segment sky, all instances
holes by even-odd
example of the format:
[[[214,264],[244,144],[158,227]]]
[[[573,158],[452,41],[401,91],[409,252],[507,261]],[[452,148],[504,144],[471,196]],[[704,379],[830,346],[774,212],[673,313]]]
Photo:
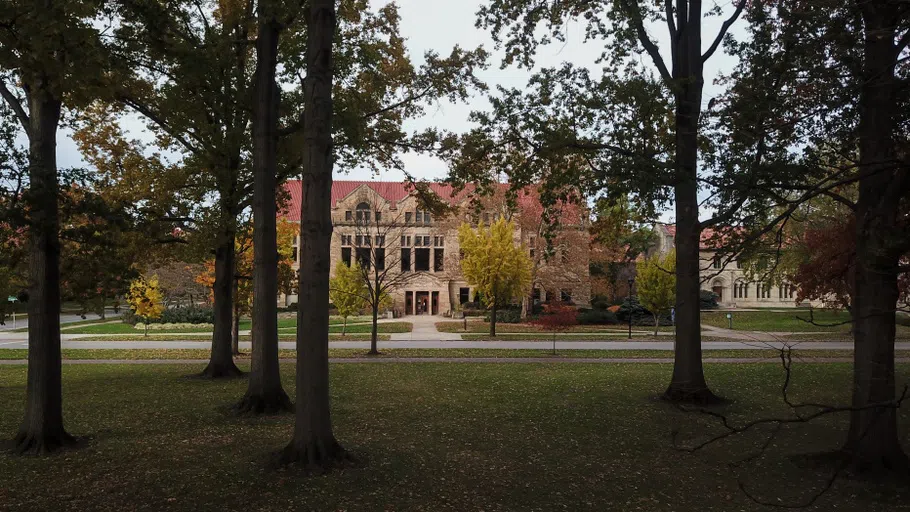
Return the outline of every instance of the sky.
[[[523,88],[533,72],[515,67],[500,69],[502,52],[496,50],[491,36],[485,31],[474,26],[476,12],[484,2],[480,0],[398,0],[401,19],[401,31],[415,65],[422,64],[424,51],[432,50],[447,56],[456,44],[464,48],[474,48],[482,44],[492,54],[489,69],[479,71],[479,78],[486,82],[492,92],[498,86]],[[583,43],[583,24],[576,22],[566,25],[567,43],[539,48],[535,68],[554,67],[566,61],[596,69],[595,60],[601,51],[601,45],[595,42]],[[467,118],[471,111],[487,109],[488,102],[485,96],[476,92],[468,102],[456,104],[444,102],[431,106],[423,118],[410,121],[404,126],[408,130],[419,130],[433,125],[454,132],[465,132],[473,127]],[[415,177],[433,180],[445,178],[447,171],[445,163],[434,157],[408,153],[403,159],[407,172]],[[737,62],[725,54],[721,47],[705,66],[706,89],[703,100],[705,104],[719,92],[712,82],[720,73],[729,72]],[[66,130],[62,130],[58,139],[58,162],[61,167],[84,166],[78,150]],[[403,180],[403,173],[394,169],[386,170],[377,176],[364,169],[336,169],[335,179],[382,180]],[[723,18],[707,18],[703,27],[703,46],[707,48],[720,26]],[[653,40],[657,42],[666,60],[668,47],[665,26],[648,27]],[[142,123],[132,119],[125,126],[133,136],[142,138]],[[719,5],[728,13],[732,11],[731,0],[720,0]],[[741,21],[730,31],[737,37],[744,33]],[[386,4],[388,0],[371,0],[373,8]],[[672,221],[672,212],[667,212],[661,218],[665,221]],[[641,58],[646,65],[651,65],[650,58],[645,54]],[[705,11],[709,10],[714,3],[706,0]]]

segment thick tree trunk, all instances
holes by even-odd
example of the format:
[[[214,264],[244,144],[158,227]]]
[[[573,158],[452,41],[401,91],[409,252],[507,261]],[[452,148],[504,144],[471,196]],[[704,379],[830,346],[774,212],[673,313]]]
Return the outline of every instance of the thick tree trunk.
[[[60,246],[58,236],[58,190],[56,160],[56,137],[62,103],[41,87],[31,90],[29,105],[30,116],[29,137],[29,190],[27,196],[29,207],[29,277],[30,285],[28,307],[28,369],[25,416],[14,441],[14,450],[18,453],[40,455],[75,443],[75,439],[64,430],[62,412],[62,382],[60,320]]]
[[[373,355],[379,355],[378,346],[378,317],[379,301],[377,296],[373,301],[372,309],[371,340],[371,347],[368,354]]]
[[[492,305],[490,317],[490,333],[491,338],[496,336],[496,329],[497,311],[498,307],[496,302],[494,301]]]
[[[323,471],[349,460],[349,456],[333,435],[329,394],[329,372],[328,353],[330,249],[332,233],[331,204],[333,158],[332,135],[332,48],[336,22],[334,0],[311,0],[305,11],[307,33],[306,74],[304,90],[302,204],[301,219],[301,263],[299,289],[300,295],[298,313],[296,382],[298,402],[293,439],[280,455],[283,463],[299,462],[309,470]]]
[[[253,271],[252,364],[247,392],[234,409],[240,414],[275,414],[294,409],[281,383],[278,351],[277,302],[278,293],[277,280],[278,255],[276,218],[277,214],[276,196],[277,188],[277,134],[279,91],[275,78],[280,28],[274,13],[268,10],[269,2],[260,2],[257,43],[257,67],[255,73],[255,98],[253,106],[253,162],[254,180],[253,213],[254,229],[253,233],[254,267]]]
[[[233,294],[233,285],[235,278],[235,233],[232,225],[223,228],[218,245],[215,250],[215,280],[213,286],[214,308],[214,325],[210,361],[200,376],[204,378],[235,378],[243,375],[242,371],[234,364],[232,353]]]
[[[853,304],[854,330],[854,381],[851,420],[845,452],[851,459],[853,469],[864,472],[897,471],[905,473],[910,469],[910,462],[899,441],[896,408],[874,406],[895,401],[895,313],[898,297],[897,281],[900,259],[907,249],[907,226],[900,221],[902,203],[910,196],[910,171],[898,165],[894,142],[896,101],[894,95],[894,67],[898,54],[894,43],[895,27],[899,26],[897,8],[885,1],[860,2],[865,31],[863,84],[860,95],[859,147],[860,151],[860,180],[857,207],[857,246]]]
[[[240,316],[239,303],[237,302],[236,291],[237,284],[235,279],[234,310],[232,328],[232,354],[235,356],[240,355],[239,346],[239,332]]]
[[[708,387],[703,374],[700,322],[700,272],[699,249],[701,227],[699,223],[697,135],[704,79],[701,56],[701,1],[693,0],[688,3],[688,11],[683,8],[677,12],[680,35],[673,62],[673,74],[676,98],[675,131],[676,152],[675,156],[676,250],[676,265],[677,273],[676,294],[677,329],[672,380],[664,395],[666,399],[675,401],[711,402],[717,400]]]

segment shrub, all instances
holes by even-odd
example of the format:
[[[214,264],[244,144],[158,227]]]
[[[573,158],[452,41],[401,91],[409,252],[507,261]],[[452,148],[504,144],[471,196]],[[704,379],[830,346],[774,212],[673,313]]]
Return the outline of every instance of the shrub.
[[[190,307],[178,307],[166,309],[162,312],[160,318],[150,320],[148,324],[214,324],[214,313],[211,307],[188,306]],[[131,310],[125,310],[120,319],[125,323],[132,325],[145,321],[146,319],[139,317]]]
[[[511,308],[504,308],[497,311],[497,323],[519,323],[522,321],[521,316],[521,309],[519,308],[509,307]],[[485,321],[490,321],[490,314],[488,311],[485,317]]]
[[[700,308],[704,310],[707,309],[716,309],[720,306],[717,301],[718,295],[712,291],[706,290],[700,290]]]
[[[208,328],[213,329],[215,325],[206,323],[200,324],[178,323],[150,323],[147,327],[150,330],[170,330],[189,329]],[[138,330],[145,330],[147,326],[141,322],[134,325],[134,328]]]
[[[632,324],[642,326],[654,326],[654,319],[652,313],[641,305],[638,301],[637,297],[632,296],[631,300],[627,298],[617,312],[617,317],[620,323],[628,323],[630,314],[632,317]],[[665,312],[659,319],[659,324],[665,326],[673,325],[672,323],[669,312]]]
[[[591,305],[592,309],[599,310],[605,310],[611,305],[611,301],[607,297],[603,295],[595,295],[591,301]]]
[[[902,312],[897,312],[896,317],[896,321],[897,325],[905,326],[910,327],[910,314]]]
[[[167,309],[163,312],[159,322],[155,323],[201,324],[214,324],[214,313],[212,308],[206,307],[200,307],[195,306],[191,307],[180,307]]]
[[[605,309],[593,309],[589,310],[579,310],[577,317],[578,323],[584,325],[602,325],[617,324],[618,320],[617,315]]]

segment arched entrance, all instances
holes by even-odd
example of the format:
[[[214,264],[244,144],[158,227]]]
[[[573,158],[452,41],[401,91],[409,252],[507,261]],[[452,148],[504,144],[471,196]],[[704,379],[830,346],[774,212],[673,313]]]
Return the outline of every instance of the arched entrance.
[[[723,280],[719,279],[715,279],[712,283],[711,291],[717,296],[717,302],[721,303],[725,300],[724,293],[724,285]]]

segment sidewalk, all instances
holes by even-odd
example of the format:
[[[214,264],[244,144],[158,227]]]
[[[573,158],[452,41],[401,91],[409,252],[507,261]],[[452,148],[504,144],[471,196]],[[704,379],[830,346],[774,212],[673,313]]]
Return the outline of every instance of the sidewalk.
[[[462,339],[460,334],[456,333],[444,333],[437,330],[435,324],[442,321],[451,320],[441,316],[423,315],[413,315],[401,319],[401,321],[411,322],[413,327],[411,332],[407,333],[394,333],[390,335],[390,341],[409,341],[413,340],[428,341],[456,341]]]

